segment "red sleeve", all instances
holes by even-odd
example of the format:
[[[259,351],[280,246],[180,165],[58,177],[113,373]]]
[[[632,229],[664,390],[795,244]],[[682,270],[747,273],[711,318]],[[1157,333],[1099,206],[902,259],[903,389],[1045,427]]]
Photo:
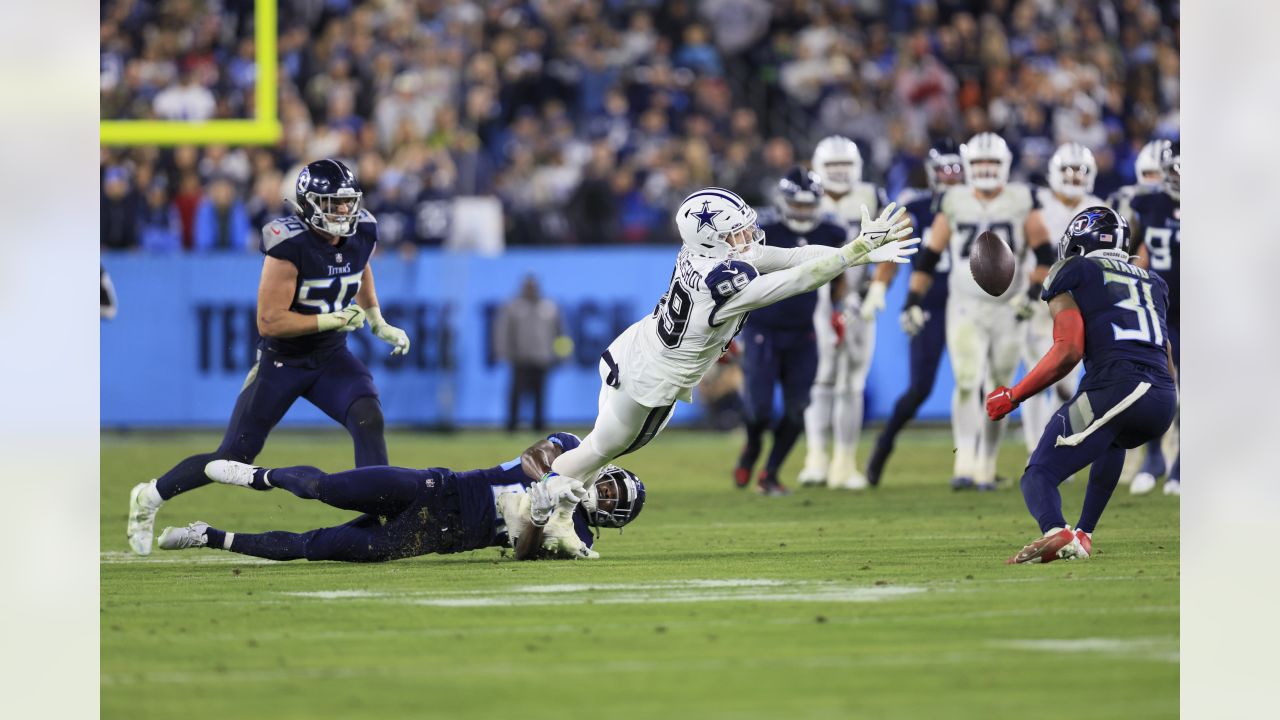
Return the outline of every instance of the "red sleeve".
[[[1054,318],[1054,344],[1035,366],[1012,390],[1013,399],[1017,402],[1021,402],[1035,395],[1065,377],[1078,363],[1084,352],[1084,325],[1082,316],[1078,308],[1071,308],[1058,313]]]

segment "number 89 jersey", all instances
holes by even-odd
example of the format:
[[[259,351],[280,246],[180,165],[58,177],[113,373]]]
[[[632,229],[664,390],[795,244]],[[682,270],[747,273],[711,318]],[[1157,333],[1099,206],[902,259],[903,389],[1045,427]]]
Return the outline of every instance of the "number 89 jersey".
[[[1028,281],[1023,262],[1027,247],[1024,231],[1025,222],[1030,212],[1039,208],[1039,202],[1029,186],[1018,182],[1010,182],[993,198],[985,201],[978,198],[973,187],[961,185],[948,189],[941,201],[940,212],[945,215],[950,226],[949,251],[953,269],[949,282],[949,292],[991,302],[1003,302],[1027,290]],[[968,270],[970,252],[978,235],[989,229],[1011,246],[1016,263],[1013,282],[1002,296],[993,297],[980,288]]]
[[[749,284],[759,274],[754,266],[746,262],[709,259],[681,249],[668,289],[652,313],[629,327],[608,348],[618,368],[617,385],[639,404],[649,407],[665,407],[676,400],[691,401],[691,391],[722,354],[745,321],[746,314],[730,319],[716,318],[716,310]]]
[[[261,249],[265,255],[288,262],[297,268],[297,277],[294,296],[290,311],[307,315],[317,315],[337,311],[352,303],[360,287],[362,275],[377,242],[377,226],[374,215],[362,209],[357,220],[356,232],[333,245],[297,217],[279,218],[263,226]],[[263,338],[260,347],[285,356],[304,356],[316,353],[324,354],[344,346],[347,333],[328,331],[289,338]]]

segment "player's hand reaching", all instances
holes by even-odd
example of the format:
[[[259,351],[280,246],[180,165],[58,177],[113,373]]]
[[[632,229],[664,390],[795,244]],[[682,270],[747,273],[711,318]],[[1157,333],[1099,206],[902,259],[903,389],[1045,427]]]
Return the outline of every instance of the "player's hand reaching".
[[[1026,320],[1032,317],[1035,308],[1034,301],[1027,295],[1019,293],[1009,300],[1009,304],[1013,307],[1015,313],[1018,320]]]
[[[559,509],[571,513],[581,501],[586,499],[588,492],[580,481],[549,471],[543,478],[529,487],[531,521],[538,526],[544,526]]]
[[[368,310],[371,330],[375,337],[393,346],[392,355],[406,355],[410,347],[410,341],[406,333],[401,329],[391,325],[384,320],[379,307],[375,306]]]
[[[900,316],[900,324],[902,329],[909,337],[913,337],[921,331],[928,319],[928,313],[923,310],[921,306],[917,304],[913,304],[905,307]]]
[[[862,219],[861,234],[853,242],[841,248],[846,264],[850,266],[871,263],[886,262],[907,263],[911,255],[916,253],[914,246],[920,242],[919,238],[908,238],[912,231],[910,218],[903,207],[899,207],[894,203],[889,203],[876,220],[871,220],[866,206],[862,206]]]
[[[987,395],[986,402],[986,410],[990,420],[997,421],[1003,418],[1013,411],[1019,404],[1013,397],[1010,389],[1001,385]]]
[[[319,332],[331,331],[346,332],[352,332],[364,326],[366,317],[366,311],[354,303],[338,311],[317,316],[317,327]]]

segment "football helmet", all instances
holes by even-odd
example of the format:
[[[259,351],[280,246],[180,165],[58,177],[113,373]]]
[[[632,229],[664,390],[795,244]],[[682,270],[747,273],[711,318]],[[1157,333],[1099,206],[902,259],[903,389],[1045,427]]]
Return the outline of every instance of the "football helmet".
[[[336,159],[325,159],[310,163],[300,171],[296,183],[296,211],[307,224],[327,234],[341,237],[352,236],[356,231],[362,192],[354,174],[346,165]]]
[[[1142,147],[1135,160],[1134,167],[1136,180],[1139,185],[1154,187],[1159,185],[1163,178],[1163,171],[1161,167],[1161,155],[1163,148],[1170,142],[1166,140],[1152,140]]]
[[[949,138],[942,138],[929,151],[924,164],[927,182],[930,190],[937,191],[941,187],[963,184],[964,180],[964,172],[959,151],[954,141]]]
[[[646,491],[643,484],[635,474],[615,465],[607,465],[600,473],[596,480],[588,490],[588,494],[582,505],[591,524],[597,527],[610,528],[620,528],[631,522],[640,514],[646,500]]]
[[[1165,143],[1161,153],[1160,163],[1163,174],[1163,188],[1173,199],[1180,202],[1180,141],[1170,141]]]
[[[1118,213],[1106,206],[1092,206],[1076,214],[1070,222],[1058,245],[1058,258],[1064,258],[1074,255],[1104,257],[1127,262],[1130,256],[1129,248],[1130,236],[1129,226],[1126,220]]]
[[[798,233],[810,232],[818,223],[818,206],[824,190],[817,174],[796,165],[779,181],[777,203],[785,224],[792,230]]]
[[[1008,182],[1012,161],[1012,156],[1006,141],[996,133],[983,132],[975,135],[966,143],[962,144],[959,149],[963,171],[967,183],[978,190],[993,191],[999,190]]]
[[[758,253],[758,248],[766,242],[764,234],[757,224],[757,213],[739,196],[731,191],[716,187],[708,187],[693,193],[684,199],[676,211],[675,222],[683,244],[691,253],[716,260],[742,259],[750,262]]]
[[[811,162],[814,171],[818,174],[820,182],[825,189],[838,194],[844,194],[850,192],[855,184],[862,180],[863,161],[856,143],[844,136],[832,135],[821,140],[814,149]]]
[[[1081,198],[1085,193],[1092,193],[1098,170],[1097,164],[1092,152],[1086,147],[1078,143],[1070,142],[1059,146],[1048,163],[1048,183],[1053,192],[1068,198]]]

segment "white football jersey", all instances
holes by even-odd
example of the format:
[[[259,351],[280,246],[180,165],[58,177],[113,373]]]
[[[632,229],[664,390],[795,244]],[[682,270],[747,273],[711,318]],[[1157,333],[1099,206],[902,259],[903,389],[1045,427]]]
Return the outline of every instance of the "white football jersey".
[[[865,182],[855,183],[850,192],[843,195],[837,200],[824,193],[819,202],[818,213],[823,217],[847,229],[846,244],[857,238],[861,231],[861,208],[865,204],[872,219],[876,218],[886,203],[884,191],[873,184]],[[845,273],[846,287],[855,292],[861,292],[866,281],[870,276],[870,264],[850,268]],[[829,300],[829,292],[824,290],[823,295]],[[823,317],[830,315],[828,310]]]
[[[1056,247],[1056,243],[1066,230],[1071,219],[1078,213],[1089,207],[1106,205],[1101,199],[1094,195],[1086,193],[1071,206],[1065,205],[1048,187],[1037,187],[1035,190],[1045,224],[1047,228],[1050,242]]]
[[[1019,293],[1025,293],[1028,287],[1027,273],[1024,266],[1027,249],[1024,227],[1029,213],[1038,207],[1038,200],[1028,185],[1018,182],[1009,182],[992,200],[980,200],[972,187],[966,185],[954,186],[946,191],[939,210],[947,218],[950,228],[949,252],[953,268],[949,281],[949,290],[952,294],[968,296],[992,302],[1005,302]],[[994,232],[1010,245],[1016,261],[1014,279],[1007,291],[999,297],[992,297],[979,287],[968,269],[971,248],[978,235],[987,230]]]

